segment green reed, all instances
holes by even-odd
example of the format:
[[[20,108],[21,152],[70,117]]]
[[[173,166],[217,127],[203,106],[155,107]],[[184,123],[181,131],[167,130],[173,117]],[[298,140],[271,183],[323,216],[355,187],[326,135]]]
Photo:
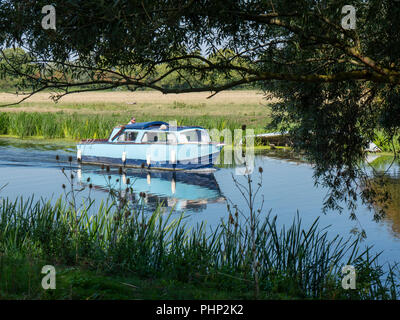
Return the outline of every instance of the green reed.
[[[130,119],[131,115],[127,114],[125,115],[116,113],[106,114],[89,114],[65,113],[61,111],[56,113],[12,112],[0,113],[0,134],[16,136],[21,138],[32,137],[42,137],[48,139],[68,139],[72,140],[89,139],[107,139],[113,127],[121,124],[126,124]],[[228,118],[221,116],[163,116],[162,119],[154,119],[154,116],[149,115],[147,116],[138,116],[136,121],[141,122],[158,120],[171,121],[177,121],[177,125],[186,125],[201,126],[207,129],[216,129],[220,130],[227,129],[232,130],[242,128],[243,122],[237,118]],[[257,133],[266,131],[261,127],[247,126],[252,129]]]
[[[61,199],[55,202],[20,198],[14,201],[2,199],[0,206],[0,288],[26,290],[20,284],[22,277],[14,272],[26,272],[26,276],[36,270],[35,264],[25,262],[13,271],[9,263],[19,261],[25,257],[28,261],[45,261],[50,264],[77,265],[84,263],[97,270],[126,275],[133,272],[142,276],[167,277],[185,282],[200,282],[209,281],[217,283],[219,287],[246,293],[252,292],[253,278],[252,261],[256,254],[260,291],[258,298],[276,297],[325,298],[394,299],[398,297],[398,267],[390,267],[388,273],[384,273],[381,266],[376,264],[376,256],[371,256],[369,248],[360,252],[358,241],[345,241],[338,237],[330,239],[326,230],[319,231],[317,220],[311,227],[303,228],[298,216],[289,228],[278,228],[275,217],[266,216],[255,220],[254,231],[250,225],[230,216],[213,231],[207,230],[204,223],[191,228],[186,223],[183,215],[177,216],[170,212],[166,214],[159,207],[151,214],[145,214],[142,210],[122,211],[113,204],[102,204],[95,214],[83,208],[77,217],[73,208]],[[340,268],[344,264],[354,264],[358,272],[357,284],[359,290],[346,291],[341,288]],[[249,238],[253,231],[256,239],[254,249]]]
[[[29,113],[21,112],[19,113],[4,113],[0,114],[0,133],[2,134],[18,136],[22,138],[29,137],[42,137],[50,139],[57,138],[76,140],[90,138],[104,138],[108,136],[112,127],[122,119],[112,115],[108,116],[90,115],[67,114],[61,113]]]

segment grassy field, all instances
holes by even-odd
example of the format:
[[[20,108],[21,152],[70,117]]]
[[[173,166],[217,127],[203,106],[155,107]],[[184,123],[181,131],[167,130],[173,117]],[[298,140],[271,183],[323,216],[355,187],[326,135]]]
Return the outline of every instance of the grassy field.
[[[245,125],[249,128],[255,129],[256,133],[265,132],[265,127],[269,121],[269,111],[268,104],[272,100],[266,100],[262,92],[252,91],[230,91],[221,93],[209,99],[207,93],[196,93],[173,95],[163,95],[157,92],[145,91],[132,93],[122,92],[107,92],[78,94],[67,96],[56,104],[51,101],[47,92],[36,95],[19,105],[0,108],[0,134],[18,137],[34,137],[70,139],[75,140],[89,138],[106,138],[109,134],[111,128],[119,124],[127,123],[131,116],[135,116],[138,122],[145,121],[161,120],[168,121],[176,120],[179,125],[198,125],[210,129],[215,128],[221,130],[227,128],[233,130]],[[17,96],[6,93],[0,93],[0,104],[4,104],[17,101]]]
[[[164,95],[158,92],[148,91],[130,93],[124,92],[99,92],[85,93],[66,96],[56,104],[51,101],[48,93],[41,93],[32,97],[20,105],[2,108],[1,112],[60,112],[86,114],[107,114],[116,113],[130,115],[134,115],[139,118],[151,116],[155,118],[172,117],[180,117],[184,116],[196,118],[201,117],[224,117],[228,119],[241,119],[245,123],[250,124],[265,125],[265,121],[269,114],[268,104],[271,100],[267,101],[261,92],[253,91],[231,91],[223,92],[209,99],[207,93],[195,93],[168,95]],[[6,93],[0,93],[0,104],[16,102],[19,97]]]

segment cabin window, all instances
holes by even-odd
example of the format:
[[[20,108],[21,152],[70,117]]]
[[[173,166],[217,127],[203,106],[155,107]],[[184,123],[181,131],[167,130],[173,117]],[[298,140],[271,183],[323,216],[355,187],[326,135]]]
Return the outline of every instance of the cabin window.
[[[200,130],[189,130],[180,133],[179,142],[184,142],[182,143],[189,142],[198,142],[203,141],[202,135],[202,131]]]
[[[157,134],[158,140],[158,142],[161,142],[166,143],[167,141],[167,133],[165,132],[160,132]]]
[[[138,132],[128,132],[126,133],[127,139],[127,141],[136,141],[137,135],[138,137]]]
[[[126,140],[126,134],[124,133],[122,134],[120,134],[117,139],[117,142],[125,142]]]
[[[138,134],[138,132],[126,132],[122,134],[117,138],[118,143],[119,142],[131,142],[136,141],[136,140]]]
[[[142,140],[142,142],[149,143],[166,143],[167,141],[167,133],[165,132],[146,132],[143,137]]]
[[[167,140],[168,144],[175,144],[177,143],[177,139],[175,134],[171,133],[168,133],[167,136]]]

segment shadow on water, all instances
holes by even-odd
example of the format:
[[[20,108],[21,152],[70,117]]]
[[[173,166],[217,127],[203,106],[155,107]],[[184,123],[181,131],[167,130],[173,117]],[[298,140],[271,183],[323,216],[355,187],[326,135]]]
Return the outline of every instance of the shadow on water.
[[[58,154],[66,160],[68,156],[73,155],[76,148],[74,142],[56,141],[49,141],[38,139],[27,139],[5,138],[0,138],[0,166],[19,166],[48,167],[53,167],[57,165],[54,155]]]
[[[392,230],[396,237],[400,239],[400,177],[395,178],[391,177],[387,177],[387,183],[384,188],[388,192],[390,199],[387,204],[386,215],[385,219],[391,220],[392,224]]]
[[[371,179],[377,191],[381,194],[387,193],[388,199],[385,204],[385,214],[384,219],[391,222],[391,231],[396,238],[400,238],[400,161],[391,156],[385,156],[373,155],[370,164],[375,171],[374,177]],[[383,208],[383,205],[376,205],[377,209]]]
[[[290,162],[299,163],[308,163],[301,155],[294,153],[292,149],[286,148],[276,148],[272,149],[254,148],[254,157],[267,157],[272,159],[283,160]],[[244,148],[239,149],[239,148],[234,151],[230,148],[223,148],[219,156],[217,164],[215,166],[219,168],[234,168],[244,166],[245,152]]]
[[[28,149],[42,151],[57,151],[61,150],[67,152],[75,152],[76,148],[75,143],[67,141],[60,140],[56,140],[49,142],[48,140],[36,139],[28,139],[12,138],[8,138],[2,137],[0,140],[0,147],[6,147],[10,148],[11,147],[23,149]]]

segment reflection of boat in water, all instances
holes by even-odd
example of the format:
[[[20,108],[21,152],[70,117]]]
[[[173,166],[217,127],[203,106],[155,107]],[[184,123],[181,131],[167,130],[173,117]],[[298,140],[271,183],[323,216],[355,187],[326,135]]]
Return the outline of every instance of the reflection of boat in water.
[[[217,182],[213,173],[191,173],[180,171],[154,171],[135,169],[129,169],[122,175],[115,171],[107,172],[96,170],[79,170],[78,177],[82,183],[88,183],[86,179],[90,178],[90,182],[94,188],[105,192],[109,192],[110,188],[124,190],[128,187],[129,182],[133,189],[135,199],[139,200],[141,191],[146,194],[144,200],[148,208],[154,208],[161,203],[166,207],[173,207],[177,210],[189,209],[193,211],[202,211],[208,203],[226,201],[222,195]]]

